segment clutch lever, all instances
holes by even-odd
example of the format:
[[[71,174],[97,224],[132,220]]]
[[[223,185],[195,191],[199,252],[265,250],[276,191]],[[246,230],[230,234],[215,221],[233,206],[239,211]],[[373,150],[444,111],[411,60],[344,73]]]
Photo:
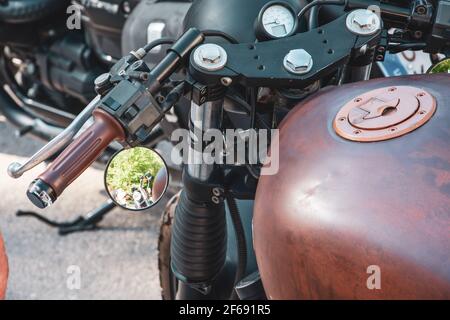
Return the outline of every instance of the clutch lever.
[[[23,164],[16,162],[9,164],[7,171],[9,176],[15,179],[20,178],[25,173],[55,155],[69,145],[70,143],[83,126],[89,119],[92,115],[93,110],[97,107],[101,99],[100,94],[94,98],[72,122],[72,123],[57,136],[49,142],[32,156]]]

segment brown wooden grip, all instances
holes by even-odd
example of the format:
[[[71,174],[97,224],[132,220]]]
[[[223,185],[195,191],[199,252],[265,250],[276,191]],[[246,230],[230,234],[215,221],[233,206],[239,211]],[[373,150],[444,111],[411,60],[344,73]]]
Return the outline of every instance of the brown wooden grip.
[[[57,196],[60,196],[65,189],[76,179],[96,160],[113,140],[125,140],[125,131],[117,120],[103,110],[98,109],[93,112],[94,122],[90,127],[72,142],[46,169],[38,178],[52,187]]]

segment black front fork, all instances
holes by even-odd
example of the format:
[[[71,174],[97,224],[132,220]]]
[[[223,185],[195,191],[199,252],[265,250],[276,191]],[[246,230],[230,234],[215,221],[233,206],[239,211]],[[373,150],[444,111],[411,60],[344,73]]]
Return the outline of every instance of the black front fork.
[[[175,212],[175,218],[172,235],[171,248],[171,264],[172,270],[178,280],[199,292],[206,297],[211,291],[212,284],[219,275],[226,262],[227,248],[227,232],[225,208],[223,201],[216,203],[211,200],[213,188],[210,182],[204,183],[191,177],[186,171],[183,179],[185,186]]]
[[[171,269],[182,287],[187,286],[207,298],[211,290],[212,284],[225,266],[227,251],[227,231],[225,207],[224,203],[222,173],[220,168],[213,164],[204,164],[203,157],[204,143],[191,143],[189,154],[189,162],[185,167],[183,177],[184,188],[175,212],[175,218],[173,228],[171,246]],[[192,101],[191,112],[191,139],[193,135],[197,141],[202,141],[201,137],[208,129],[217,129],[221,127],[223,98],[198,105]]]

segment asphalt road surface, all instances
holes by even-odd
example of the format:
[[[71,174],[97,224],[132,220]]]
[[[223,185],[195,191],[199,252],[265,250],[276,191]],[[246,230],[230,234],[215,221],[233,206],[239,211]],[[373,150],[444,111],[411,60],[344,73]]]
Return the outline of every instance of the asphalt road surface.
[[[23,138],[15,137],[14,130],[0,114],[0,229],[5,239],[10,267],[10,275],[6,299],[160,299],[160,293],[157,263],[157,241],[161,208],[149,213],[134,213],[116,209],[101,222],[101,230],[74,234],[64,237],[59,236],[57,231],[31,218],[19,218],[14,215],[18,209],[36,211],[25,195],[27,186],[41,171],[43,167],[36,168],[16,181],[6,174],[7,165],[14,161],[22,161],[40,148],[44,143],[29,137]],[[103,186],[103,171],[91,167],[69,188],[52,207],[40,212],[53,219],[60,221],[71,220],[92,209],[107,199]]]

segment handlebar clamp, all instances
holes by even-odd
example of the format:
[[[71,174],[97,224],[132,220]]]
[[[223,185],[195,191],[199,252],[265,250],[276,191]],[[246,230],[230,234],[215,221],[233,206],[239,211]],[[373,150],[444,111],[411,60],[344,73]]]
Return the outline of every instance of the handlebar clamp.
[[[137,81],[131,82],[127,80],[122,80],[108,93],[102,98],[98,107],[117,119],[125,129],[127,136],[126,142],[130,145],[134,145],[137,143],[143,143],[147,138],[151,131],[160,121],[163,115],[162,109],[154,98],[147,89],[145,85]]]

